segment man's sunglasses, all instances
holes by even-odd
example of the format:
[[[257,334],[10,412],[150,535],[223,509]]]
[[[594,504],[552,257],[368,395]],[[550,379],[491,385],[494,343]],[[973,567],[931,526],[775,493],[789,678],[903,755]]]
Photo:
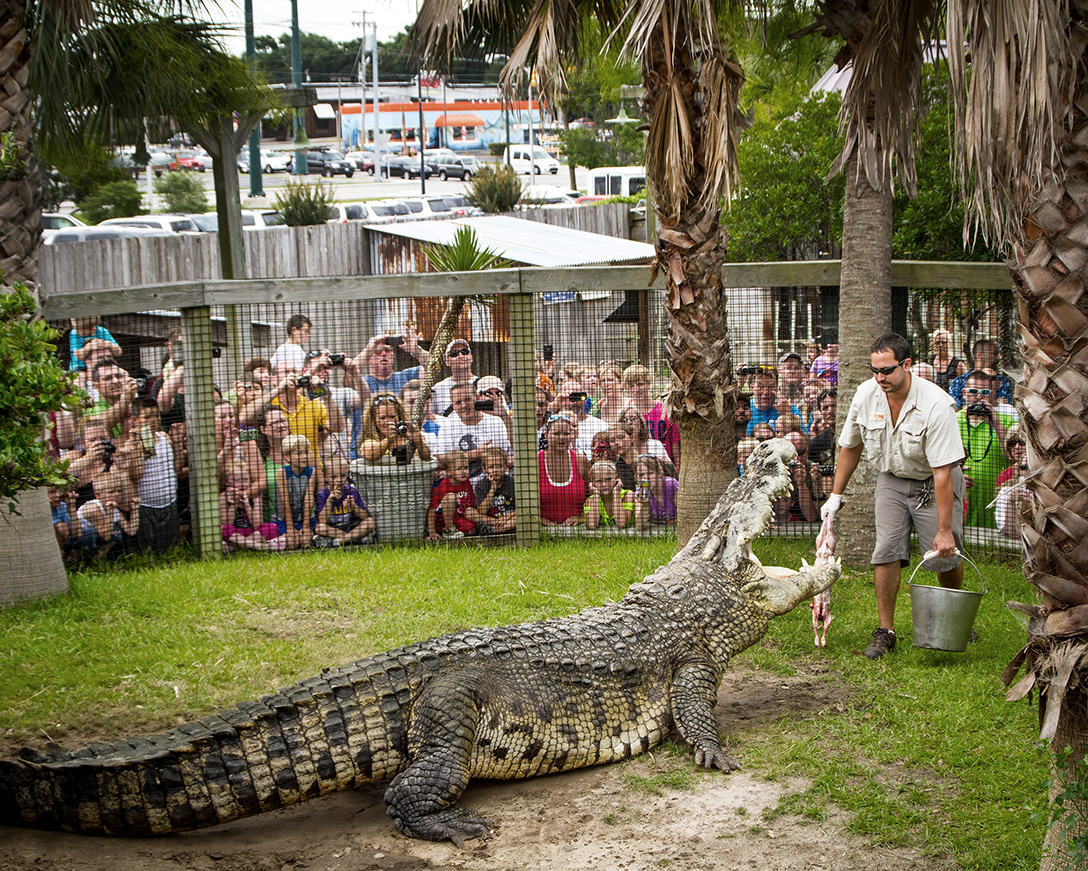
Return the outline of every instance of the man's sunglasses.
[[[451,358],[464,355],[471,355],[471,350],[467,348],[461,348],[461,349],[449,351],[446,355]]]
[[[990,395],[992,391],[990,389],[970,388],[965,388],[964,393],[971,395],[979,395],[986,396]]]
[[[905,358],[893,366],[877,367],[870,365],[867,367],[872,373],[884,375],[886,376],[891,374],[910,358]]]

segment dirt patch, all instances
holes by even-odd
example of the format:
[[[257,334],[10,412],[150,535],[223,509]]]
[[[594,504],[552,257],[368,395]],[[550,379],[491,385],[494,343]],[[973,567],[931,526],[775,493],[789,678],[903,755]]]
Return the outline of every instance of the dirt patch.
[[[63,868],[72,871],[211,871],[289,871],[294,868],[333,871],[456,869],[467,871],[552,871],[669,869],[673,871],[802,871],[870,871],[873,867],[894,871],[952,871],[956,864],[925,859],[914,850],[873,847],[846,832],[844,816],[832,809],[819,824],[783,814],[764,822],[762,810],[775,807],[782,795],[806,787],[803,780],[772,784],[745,772],[697,775],[681,788],[634,786],[635,782],[661,783],[654,776],[692,766],[691,761],[659,758],[665,753],[627,763],[514,782],[474,783],[460,803],[478,810],[497,823],[495,838],[459,849],[450,844],[413,841],[397,833],[385,814],[381,787],[329,796],[297,807],[203,831],[153,839],[105,839],[0,827],[0,867],[7,869]],[[718,719],[726,736],[775,720],[839,708],[846,702],[846,690],[810,675],[781,677],[759,673],[729,672],[719,695]]]

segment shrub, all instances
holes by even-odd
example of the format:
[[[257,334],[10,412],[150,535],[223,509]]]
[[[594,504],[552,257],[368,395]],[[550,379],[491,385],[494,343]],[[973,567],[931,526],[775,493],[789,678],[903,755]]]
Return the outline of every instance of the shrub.
[[[470,201],[487,213],[498,213],[512,211],[522,195],[522,185],[516,172],[510,167],[504,164],[492,165],[482,165],[479,171],[473,178],[467,195]]]
[[[172,172],[154,181],[155,191],[162,197],[165,211],[183,213],[206,213],[210,207],[202,181],[197,175],[185,172]]]
[[[80,205],[80,213],[88,223],[96,224],[109,218],[128,217],[146,213],[142,203],[142,195],[134,181],[126,180],[109,182],[97,187],[92,194],[86,197]]]
[[[495,157],[501,158],[503,155],[509,143],[502,141],[504,142],[491,142],[488,146],[490,154]]]
[[[0,383],[0,497],[7,502],[7,512],[16,510],[12,499],[23,490],[48,484],[62,485],[66,479],[63,472],[67,465],[51,458],[48,444],[41,436],[49,412],[76,406],[73,375],[58,364],[54,346],[58,333],[36,316],[36,306],[32,296],[22,284],[0,289]]]
[[[286,226],[307,226],[324,224],[328,220],[330,208],[332,204],[332,187],[319,181],[312,184],[302,181],[294,182],[288,178],[284,191],[276,196],[275,207],[282,215]]]

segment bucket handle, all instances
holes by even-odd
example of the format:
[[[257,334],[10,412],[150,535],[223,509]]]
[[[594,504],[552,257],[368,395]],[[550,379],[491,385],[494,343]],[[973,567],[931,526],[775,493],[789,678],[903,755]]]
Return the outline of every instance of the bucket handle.
[[[981,572],[976,564],[968,557],[964,553],[959,553],[960,557],[974,568],[979,580],[982,594],[986,594],[986,590]],[[911,586],[918,571],[923,567],[920,562],[912,572],[907,586]]]

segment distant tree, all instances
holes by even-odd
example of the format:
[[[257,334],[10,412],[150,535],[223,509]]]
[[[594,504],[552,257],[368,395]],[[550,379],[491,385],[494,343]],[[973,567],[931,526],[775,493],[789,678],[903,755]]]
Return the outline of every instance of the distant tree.
[[[814,95],[797,104],[795,111],[780,121],[760,120],[743,135],[737,151],[744,186],[733,200],[725,204],[723,223],[727,236],[726,257],[735,262],[814,259],[822,252],[838,254],[842,232],[843,176],[826,181],[827,168],[841,150],[842,140],[838,133],[839,96],[835,94]]]
[[[206,213],[210,207],[202,180],[192,173],[179,171],[168,173],[154,182],[155,191],[162,197],[165,211],[176,213]]]
[[[94,192],[83,199],[80,209],[80,214],[87,223],[96,224],[111,218],[129,217],[146,213],[142,203],[142,194],[135,183],[130,178],[125,180],[109,182],[96,188]]]
[[[299,35],[304,78],[308,75],[310,80],[320,82],[343,78],[349,80],[356,78],[361,37],[344,42],[337,42],[317,34],[303,32]],[[265,36],[256,37],[255,42],[257,68],[270,83],[284,83],[292,81],[291,58],[291,39],[289,33],[285,33],[276,38]]]

